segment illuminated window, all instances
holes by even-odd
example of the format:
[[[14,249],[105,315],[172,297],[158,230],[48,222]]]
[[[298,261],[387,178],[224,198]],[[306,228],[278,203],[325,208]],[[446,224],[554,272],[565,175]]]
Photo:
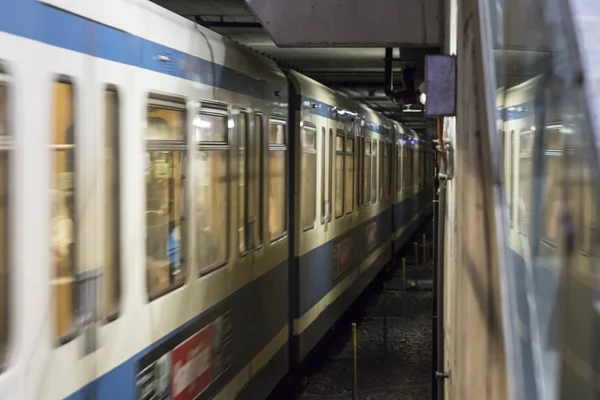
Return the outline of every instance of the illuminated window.
[[[195,249],[197,262],[199,266],[201,274],[206,274],[227,264],[229,239],[228,234],[229,211],[228,178],[229,141],[228,116],[225,109],[205,109],[194,118],[194,127],[197,150],[194,160],[195,182],[195,202],[194,207],[196,227]],[[241,172],[245,174],[245,164]],[[247,121],[241,123],[247,124]]]
[[[316,213],[316,136],[316,131],[313,127],[307,126],[303,126],[301,133],[302,148],[300,172],[301,170],[301,192],[300,196],[301,208],[301,225],[304,230],[312,229],[315,225]]]
[[[363,169],[363,205],[365,206],[370,204],[371,194],[371,159],[372,161],[371,152],[371,145],[372,143],[370,139],[366,139],[364,143]]]
[[[272,242],[284,236],[287,230],[286,215],[286,194],[287,184],[286,161],[287,148],[286,143],[286,127],[285,122],[273,119],[269,121],[268,166],[268,184],[267,188],[268,192],[268,218],[270,241]]]
[[[346,214],[352,213],[354,206],[353,202],[354,196],[353,197],[354,187],[354,137],[347,136],[345,143],[345,168],[344,175],[345,173],[344,200],[344,210]]]
[[[146,167],[145,171],[146,187],[146,226],[147,286],[151,299],[159,296],[174,288],[183,284],[185,277],[183,242],[184,243],[185,230],[182,224],[184,217],[185,187],[183,183],[185,171],[184,161],[186,153],[185,116],[185,102],[181,99],[153,96],[149,99],[147,110],[146,143]]]
[[[343,132],[339,131],[337,133],[335,144],[335,216],[339,217],[343,216],[344,212],[343,204],[344,200],[344,136]]]
[[[75,153],[74,94],[73,86],[66,81],[56,81],[53,85],[53,128],[50,148],[52,152],[52,174],[50,192],[52,204],[51,211],[51,227],[50,242],[52,261],[54,272],[52,283],[55,296],[56,314],[55,337],[62,337],[73,333],[75,327],[74,312],[76,307],[75,262],[77,222],[76,217],[76,197],[75,174],[76,160]]]

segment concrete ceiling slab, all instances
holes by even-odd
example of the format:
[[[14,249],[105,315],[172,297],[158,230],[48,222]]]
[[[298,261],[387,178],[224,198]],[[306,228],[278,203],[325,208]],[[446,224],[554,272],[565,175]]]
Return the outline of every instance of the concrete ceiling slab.
[[[426,126],[427,120],[416,113],[402,113],[401,107],[388,100],[384,93],[384,63],[385,49],[381,47],[323,47],[319,48],[301,47],[277,47],[267,31],[262,28],[244,0],[151,0],[156,3],[178,14],[202,24],[214,31],[277,61],[283,66],[295,69],[361,102],[374,109],[397,119],[408,118],[411,127],[419,129]],[[421,80],[425,54],[431,52],[432,48],[405,48],[395,50],[394,72],[395,87],[400,88],[403,84],[400,70],[407,65],[417,67],[417,75]]]

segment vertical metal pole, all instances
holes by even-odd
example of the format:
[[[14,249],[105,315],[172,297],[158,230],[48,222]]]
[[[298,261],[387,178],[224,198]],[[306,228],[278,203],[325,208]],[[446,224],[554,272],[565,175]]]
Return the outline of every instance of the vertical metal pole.
[[[425,266],[427,261],[426,252],[426,245],[427,241],[426,238],[426,234],[423,234],[422,238],[423,242],[423,256],[422,258],[423,266]]]
[[[417,266],[419,265],[418,248],[418,242],[415,241],[414,243],[415,257],[415,266]]]
[[[418,250],[419,244],[415,240],[414,244],[415,254],[415,269],[417,268],[419,264]],[[414,286],[418,291],[418,271],[416,271],[417,273],[416,277],[414,280]]]
[[[357,346],[356,341],[357,343],[356,332],[356,323],[352,323],[352,335],[353,357],[353,381],[352,398],[353,400],[357,400]]]
[[[387,346],[388,348],[387,341],[388,330],[387,327],[387,283],[384,283],[383,290],[383,356],[384,360],[386,359],[387,351]]]
[[[403,285],[403,301],[404,315],[408,314],[407,313],[407,298],[406,289],[407,285],[406,274],[406,258],[402,258],[402,265]]]

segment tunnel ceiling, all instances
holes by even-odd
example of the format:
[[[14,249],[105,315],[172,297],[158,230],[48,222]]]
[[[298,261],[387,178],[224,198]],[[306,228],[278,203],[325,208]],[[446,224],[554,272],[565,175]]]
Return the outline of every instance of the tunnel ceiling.
[[[407,106],[402,107],[389,100],[384,93],[384,59],[385,51],[383,47],[339,48],[280,48],[276,46],[270,36],[262,27],[243,0],[151,0],[156,3],[178,14],[205,26],[214,31],[275,60],[282,66],[295,69],[328,86],[370,107],[404,123],[413,128],[424,132],[433,123],[424,117],[422,112],[406,112]],[[424,60],[425,54],[439,52],[437,48],[412,48],[394,49],[394,87],[400,89],[404,86],[401,71],[404,67],[416,67],[415,77],[416,85],[423,80]],[[410,108],[422,108],[419,103]]]

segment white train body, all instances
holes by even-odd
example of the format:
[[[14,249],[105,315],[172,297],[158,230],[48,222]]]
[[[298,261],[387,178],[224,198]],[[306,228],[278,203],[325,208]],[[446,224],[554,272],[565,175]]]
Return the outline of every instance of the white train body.
[[[374,267],[358,285],[358,277],[373,264],[379,270],[392,255],[391,241],[411,230],[392,222],[378,242],[377,254],[366,252],[354,279],[337,284],[305,313],[290,306],[294,301],[288,275],[288,262],[372,219],[392,214],[404,198],[393,174],[388,194],[376,192],[376,206],[361,209],[354,203],[348,218],[323,226],[319,216],[324,193],[317,189],[317,230],[302,236],[289,221],[300,216],[282,204],[279,218],[272,214],[269,189],[279,185],[290,196],[287,165],[276,178],[268,175],[274,150],[292,156],[295,128],[288,119],[288,78],[276,65],[218,35],[144,0],[51,0],[0,0],[0,81],[7,95],[0,99],[0,125],[7,128],[8,183],[4,182],[8,207],[7,254],[6,283],[3,331],[8,331],[0,383],[0,399],[254,398],[266,395],[294,362],[300,362],[323,332],[309,337],[303,350],[290,356],[289,346],[324,312],[342,293],[354,288],[343,304],[355,298],[376,272]],[[181,233],[176,246],[182,257],[149,273],[147,226],[147,181],[153,179],[168,183],[168,223],[175,222]],[[225,167],[223,228],[214,223],[201,230],[194,218],[202,206],[198,193],[209,152],[227,148],[225,164],[211,164]],[[179,131],[169,125],[182,138],[151,142],[148,135],[161,135],[161,127],[150,121],[150,106],[183,117]],[[374,132],[369,135],[390,144],[390,162],[402,163],[391,122],[347,100],[356,114],[390,128],[385,139]],[[118,191],[108,187],[106,137],[110,121],[115,124]],[[200,268],[205,232],[222,228],[224,240],[218,238],[210,245],[226,254],[224,261]],[[206,115],[227,120],[222,142],[199,144]],[[73,271],[68,277],[57,276],[56,247],[72,253]],[[106,270],[111,232],[118,236],[116,270]],[[409,228],[414,229],[426,214],[426,205],[415,205]],[[172,161],[149,165],[154,145],[171,149],[158,155]],[[57,110],[56,98],[72,93],[71,111]],[[74,218],[57,221],[57,209],[67,209],[74,200]],[[73,116],[64,138],[59,114]],[[243,118],[249,133],[245,145],[240,141],[239,128]],[[413,192],[422,196],[429,184],[418,184],[416,169]],[[117,230],[106,225],[118,207]],[[163,290],[148,289],[156,282],[168,286]],[[322,326],[329,327],[334,317],[329,315]],[[69,306],[66,318],[56,315]],[[221,214],[213,210],[212,220],[217,221]],[[238,250],[243,234],[246,248]],[[66,143],[54,143],[58,134]]]

